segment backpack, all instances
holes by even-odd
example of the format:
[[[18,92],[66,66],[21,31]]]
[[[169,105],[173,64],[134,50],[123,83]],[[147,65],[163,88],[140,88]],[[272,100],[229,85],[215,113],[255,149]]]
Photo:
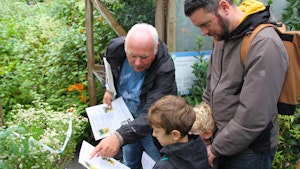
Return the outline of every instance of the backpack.
[[[258,32],[266,27],[273,27],[276,31],[280,37],[285,47],[288,54],[289,60],[289,66],[286,75],[284,83],[277,105],[278,113],[282,115],[294,115],[300,93],[300,31],[285,31],[285,27],[284,24],[275,24],[277,25],[271,24],[261,24],[256,27],[249,35],[247,33],[243,38],[240,51],[241,59],[242,63],[245,64],[246,58],[251,42]]]

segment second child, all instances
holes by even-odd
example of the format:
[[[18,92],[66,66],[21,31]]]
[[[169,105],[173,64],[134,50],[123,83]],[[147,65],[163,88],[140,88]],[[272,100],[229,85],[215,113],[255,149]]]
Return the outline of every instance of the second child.
[[[194,110],[196,114],[196,119],[194,123],[190,132],[190,134],[198,135],[202,136],[201,137],[207,146],[211,144],[211,139],[216,128],[213,116],[212,111],[210,107],[207,103],[203,102],[201,102],[201,104],[196,105],[194,108]]]
[[[215,120],[214,122],[213,114],[211,108],[207,103],[203,102],[200,103],[202,104],[197,104],[194,108],[194,110],[196,114],[196,119],[189,133],[191,134],[198,135],[202,138],[206,145],[206,146],[211,145],[212,141],[212,136],[216,129]],[[209,167],[209,169],[217,169],[217,165],[215,163],[213,167]]]

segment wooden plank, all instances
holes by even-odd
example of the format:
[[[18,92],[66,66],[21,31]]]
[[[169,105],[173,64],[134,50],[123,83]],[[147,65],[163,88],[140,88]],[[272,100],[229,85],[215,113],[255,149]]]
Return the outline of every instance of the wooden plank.
[[[157,30],[159,36],[162,41],[166,40],[165,39],[165,8],[164,1],[166,0],[155,0],[155,26]]]
[[[97,70],[104,71],[104,67],[105,69],[104,65],[96,64],[94,66],[94,70]]]
[[[166,24],[166,42],[169,49],[169,52],[175,52],[176,50],[176,1],[175,4],[173,0],[167,0],[167,5]]]
[[[92,4],[90,0],[86,0],[86,41],[87,53],[88,61],[87,59],[88,75],[88,89],[90,106],[92,106],[96,105],[96,87],[95,78],[93,72],[94,67],[95,63],[94,54],[94,41],[93,22],[93,8]]]
[[[127,33],[123,28],[116,20],[113,16],[105,6],[103,3],[98,0],[91,0],[95,7],[96,7],[106,20],[111,26],[114,31],[115,31],[118,36],[125,36]]]
[[[104,65],[100,65],[96,64],[94,69],[93,72],[93,73],[101,83],[103,83],[105,75],[104,69],[105,69]]]

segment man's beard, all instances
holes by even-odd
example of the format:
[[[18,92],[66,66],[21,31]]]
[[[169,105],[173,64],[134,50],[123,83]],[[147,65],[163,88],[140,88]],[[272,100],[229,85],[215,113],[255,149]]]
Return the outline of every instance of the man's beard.
[[[229,25],[229,21],[228,20],[223,18],[218,14],[216,14],[219,23],[221,28],[222,28],[222,30],[221,34],[217,36],[217,41],[220,41],[228,39],[230,35]]]

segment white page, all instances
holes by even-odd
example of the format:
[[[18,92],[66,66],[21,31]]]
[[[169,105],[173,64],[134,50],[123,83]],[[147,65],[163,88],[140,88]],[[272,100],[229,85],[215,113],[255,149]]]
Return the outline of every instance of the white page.
[[[105,86],[106,88],[110,93],[112,100],[114,100],[116,95],[116,91],[114,86],[113,77],[111,70],[111,66],[110,65],[107,61],[106,58],[103,58],[104,63],[105,67],[105,72],[106,72],[105,76],[106,82]]]
[[[152,169],[156,162],[144,151],[142,155],[142,161],[141,159],[142,167],[144,169]]]
[[[94,146],[85,141],[83,141],[80,151],[78,162],[88,169],[130,169],[130,168],[118,161],[113,158],[106,158],[98,157],[94,157],[91,159],[89,159],[91,153],[94,149]]]
[[[116,130],[117,129],[121,127],[121,125],[128,124],[132,121],[133,121],[133,118],[131,114],[122,97],[120,97],[112,101],[112,108],[108,110],[108,106],[105,104],[98,105],[86,108],[86,110],[95,140],[98,140],[108,136],[115,132]]]

